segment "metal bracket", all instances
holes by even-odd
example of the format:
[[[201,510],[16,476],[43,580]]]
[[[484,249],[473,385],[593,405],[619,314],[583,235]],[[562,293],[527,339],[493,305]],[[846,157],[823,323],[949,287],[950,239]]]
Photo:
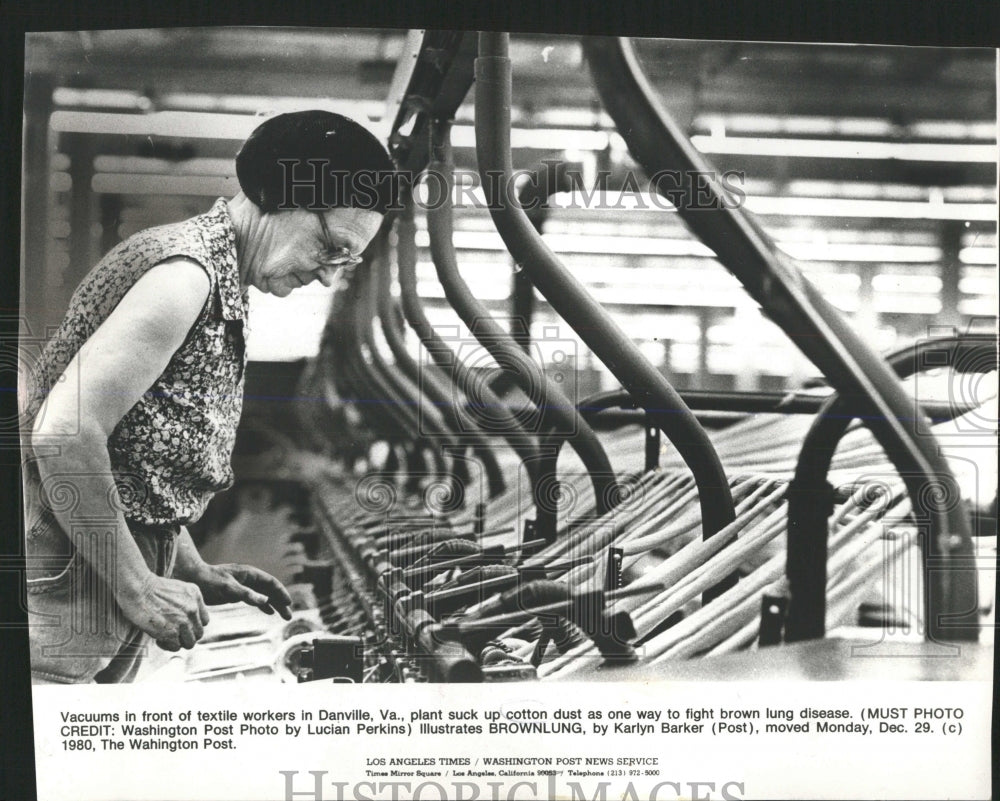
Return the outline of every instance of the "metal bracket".
[[[521,542],[521,550],[519,563],[538,550],[537,546],[530,545],[536,538],[537,530],[536,521],[532,519],[524,520]]]
[[[784,624],[788,606],[788,597],[765,594],[761,598],[761,619],[758,637],[758,646],[763,647],[781,644],[783,638]]]
[[[651,471],[659,468],[659,459],[661,444],[661,437],[660,430],[656,425],[648,414],[645,417],[645,471]]]
[[[621,587],[622,579],[622,569],[624,549],[612,546],[608,550],[605,578],[604,592],[617,590]]]

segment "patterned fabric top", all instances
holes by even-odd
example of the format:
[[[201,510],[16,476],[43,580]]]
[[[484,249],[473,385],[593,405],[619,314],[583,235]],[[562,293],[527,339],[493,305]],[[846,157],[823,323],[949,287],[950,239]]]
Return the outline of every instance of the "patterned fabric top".
[[[219,199],[207,213],[185,221],[140,232],[113,248],[84,279],[72,297],[65,319],[45,346],[36,377],[38,393],[25,404],[25,424],[30,427],[46,395],[83,344],[105,320],[136,281],[149,269],[167,259],[183,256],[198,262],[207,272],[211,286],[209,298],[181,347],[174,354],[163,373],[121,420],[107,441],[111,464],[126,519],[148,524],[189,523],[199,519],[212,496],[233,484],[231,457],[242,408],[248,295],[240,287],[233,225],[225,199]],[[31,458],[25,466],[26,501],[37,496],[39,473]],[[33,447],[35,457],[44,458],[45,449],[39,441]]]

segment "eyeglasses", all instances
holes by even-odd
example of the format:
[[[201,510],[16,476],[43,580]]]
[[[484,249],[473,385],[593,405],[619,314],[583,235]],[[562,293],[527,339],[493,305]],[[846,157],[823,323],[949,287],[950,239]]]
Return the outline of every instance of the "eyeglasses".
[[[325,218],[322,214],[316,214],[320,221],[325,243],[323,251],[317,261],[323,267],[332,267],[336,268],[357,265],[363,261],[363,257],[352,253],[348,247],[337,247],[332,244],[329,230]]]

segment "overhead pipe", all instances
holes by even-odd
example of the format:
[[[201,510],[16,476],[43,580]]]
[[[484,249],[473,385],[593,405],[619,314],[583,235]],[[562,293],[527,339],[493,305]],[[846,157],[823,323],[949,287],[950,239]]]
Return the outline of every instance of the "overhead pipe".
[[[518,386],[537,408],[541,427],[566,432],[568,441],[579,456],[589,474],[599,515],[605,514],[617,502],[617,486],[610,462],[594,432],[579,415],[573,405],[559,389],[498,324],[483,304],[470,290],[459,272],[453,246],[452,194],[454,177],[450,138],[451,121],[447,120],[432,120],[432,153],[428,171],[437,173],[440,178],[441,197],[435,197],[428,203],[427,221],[432,257],[447,299],[479,342],[502,367],[511,371]],[[536,507],[542,506],[540,502],[538,481],[533,481]],[[554,530],[538,533],[550,541],[555,535]],[[535,396],[541,394],[540,402]]]
[[[443,455],[450,457],[452,477],[455,483],[453,491],[463,493],[469,482],[469,463],[464,459],[465,445],[450,427],[445,415],[450,406],[432,403],[421,405],[421,389],[427,396],[431,395],[429,381],[425,380],[422,387],[418,385],[421,378],[416,364],[407,350],[403,341],[398,307],[391,293],[391,270],[388,247],[388,229],[379,249],[379,257],[372,260],[375,308],[383,335],[395,361],[395,369],[389,369],[378,352],[374,355],[386,368],[387,378],[417,417],[417,425],[412,434],[417,441],[431,441],[442,450]]]
[[[410,480],[409,487],[416,490],[420,475],[428,473],[424,461],[425,444],[417,438],[418,422],[415,412],[389,381],[388,370],[383,363],[373,340],[374,301],[371,270],[372,263],[384,257],[386,232],[383,228],[368,249],[366,263],[370,269],[355,270],[351,277],[350,299],[348,303],[349,314],[344,318],[347,328],[345,340],[345,378],[353,381],[354,390],[365,400],[361,407],[370,412],[370,403],[377,402],[381,405],[376,414],[369,414],[369,418],[382,418],[389,426],[393,440],[404,447]],[[448,473],[443,454],[431,448],[435,477],[441,478]]]
[[[411,412],[411,417],[417,417],[418,424],[411,433],[415,439],[428,435],[450,452],[457,452],[461,447],[446,423],[440,406],[431,405],[422,410],[422,416],[417,411],[420,400],[420,388],[417,384],[416,366],[406,349],[396,317],[398,311],[391,294],[391,275],[387,257],[372,262],[371,290],[374,297],[375,309],[384,338],[395,360],[395,365],[388,364],[378,349],[373,352],[373,362],[384,371],[386,381],[396,392],[399,397],[401,406]],[[415,368],[412,373],[408,366]]]
[[[789,597],[784,628],[784,641],[792,642],[823,637],[825,633],[827,544],[829,535],[828,520],[832,510],[834,489],[827,480],[833,456],[840,441],[855,418],[851,400],[835,395],[827,399],[805,438],[797,461],[795,474],[787,493],[788,502],[787,575]],[[995,337],[983,334],[924,340],[890,355],[886,360],[901,380],[925,369],[947,366],[966,372],[980,373],[998,369]],[[925,492],[942,496],[957,504],[959,500],[958,487],[945,484],[937,489],[928,484]],[[932,353],[936,356],[931,364],[926,356]]]
[[[367,371],[356,364],[362,359],[358,351],[358,338],[355,332],[359,283],[355,275],[365,267],[363,266],[344,268],[342,281],[333,294],[330,311],[321,337],[320,354],[329,356],[322,363],[322,370],[329,375],[334,384],[334,388],[345,404],[351,404],[366,423],[374,438],[386,443],[390,449],[390,461],[395,462],[398,448],[403,440],[402,428],[392,413],[373,413],[367,400],[374,393],[362,377]],[[366,262],[371,259],[369,251],[366,255]]]
[[[518,191],[517,199],[520,206],[525,209],[535,230],[541,233],[549,213],[548,198],[553,194],[568,191],[573,187],[566,170],[566,162],[549,160],[542,163],[527,171],[525,180]],[[526,353],[531,355],[531,332],[535,308],[534,286],[528,273],[515,262],[512,271],[510,302],[511,319],[509,328],[511,335]],[[510,387],[510,377],[502,372],[493,383],[493,390],[503,396]]]
[[[351,393],[358,407],[367,418],[378,425],[387,437],[397,444],[409,440],[411,429],[403,408],[391,400],[391,392],[374,372],[370,360],[371,348],[366,344],[365,329],[370,327],[371,321],[368,313],[370,274],[371,263],[377,246],[373,243],[361,268],[350,273],[340,309],[334,308],[331,313],[337,316],[340,347],[335,351],[339,362],[336,376],[340,388]]]
[[[470,430],[460,419],[456,405],[456,388],[445,384],[446,377],[440,376],[434,369],[435,365],[425,365],[423,370],[405,347],[401,326],[396,324],[397,312],[404,301],[397,305],[390,296],[391,278],[387,263],[380,284],[380,316],[385,336],[398,364],[408,378],[419,385],[418,390],[425,395],[430,407],[440,414],[450,431],[453,442],[448,447],[464,454],[467,445],[482,464],[487,479],[489,496],[496,497],[505,490],[504,477],[494,452],[478,427]],[[414,277],[417,257],[415,238],[414,204],[410,187],[406,185],[402,189],[402,209],[396,219],[396,249],[398,271],[401,277],[405,267]],[[402,297],[402,280],[400,276],[400,292]]]
[[[363,275],[359,297],[357,334],[368,376],[380,390],[375,396],[391,408],[401,422],[403,437],[409,441],[415,469],[408,478],[407,486],[412,492],[419,489],[421,479],[433,476],[434,481],[447,482],[456,491],[461,491],[451,472],[449,461],[437,441],[422,434],[417,409],[417,394],[408,395],[398,373],[387,364],[375,341],[374,332],[374,319],[377,314],[377,281],[380,265],[384,265],[388,256],[389,225],[385,222],[373,242],[370,269]],[[419,462],[426,454],[430,454],[432,470],[422,469]]]
[[[572,187],[564,161],[544,162],[530,170],[518,193],[518,205],[525,209],[530,221],[538,233],[542,233],[549,211],[548,198],[557,193],[569,191]],[[516,267],[512,272],[511,295],[511,311],[514,324],[511,333],[525,351],[530,354],[531,332],[535,306],[534,288],[529,273]]]
[[[568,171],[571,164],[561,159],[543,159],[539,164],[523,173],[526,177],[517,194],[518,205],[525,210],[529,220],[539,234],[543,233],[551,208],[548,203],[550,197],[561,192],[570,192],[573,188],[573,179]],[[511,333],[526,352],[530,353],[531,331],[535,307],[534,287],[529,273],[516,266],[512,273],[511,300],[511,315],[518,325],[512,325]],[[623,175],[617,171],[609,177],[606,189],[624,188]],[[503,387],[501,375],[496,389],[501,392]]]
[[[465,389],[473,385],[473,377],[469,368],[440,336],[428,320],[417,290],[415,252],[413,258],[401,254],[398,264],[398,276],[402,309],[405,317],[436,365],[452,383],[458,398],[465,397]],[[499,434],[518,455],[534,486],[540,457],[535,433],[527,431],[519,420],[506,409],[502,402],[485,383],[478,388],[479,402],[488,406],[493,430],[487,429],[477,417],[476,405],[469,407],[470,423],[478,426],[481,433],[486,436]],[[450,240],[437,242],[438,255],[451,250]],[[408,192],[404,197],[404,202],[409,203],[412,216],[412,195]],[[450,264],[455,262],[454,253],[447,255]],[[400,220],[407,219],[405,210]]]
[[[724,469],[705,431],[661,373],[649,362],[601,304],[596,301],[547,247],[511,194],[512,167],[510,145],[511,64],[508,54],[509,34],[483,32],[479,34],[479,57],[476,61],[476,147],[479,170],[493,221],[516,262],[522,266],[555,311],[563,317],[645,411],[653,414],[694,475],[698,487],[704,534],[710,536],[731,522],[736,515]]]
[[[585,38],[583,45],[600,98],[636,161],[651,178],[652,187],[671,200],[693,233],[714,250],[719,261],[739,279],[750,294],[798,347],[826,375],[857,416],[864,418],[904,480],[912,498],[926,498],[932,531],[923,555],[926,584],[925,607],[929,640],[974,641],[979,637],[974,620],[978,607],[970,523],[961,509],[948,507],[925,490],[939,476],[951,479],[951,471],[930,435],[920,435],[914,413],[919,414],[890,369],[788,259],[779,253],[764,232],[715,178],[708,165],[659,102],[627,39]]]

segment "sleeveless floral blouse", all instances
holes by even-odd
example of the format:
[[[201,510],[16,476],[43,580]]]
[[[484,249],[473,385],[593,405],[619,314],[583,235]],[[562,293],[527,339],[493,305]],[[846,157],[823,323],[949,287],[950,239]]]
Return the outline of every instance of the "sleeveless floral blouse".
[[[140,232],[113,248],[84,279],[73,296],[63,321],[44,348],[34,379],[39,392],[27,401],[24,420],[28,431],[45,397],[77,352],[145,271],[174,256],[192,259],[205,269],[211,284],[208,300],[186,339],[157,380],[121,420],[107,441],[110,461],[126,519],[152,525],[186,524],[199,519],[214,494],[233,485],[231,458],[242,408],[248,295],[240,288],[233,226],[225,199],[219,199],[208,212],[188,220]],[[39,475],[33,459],[26,460],[24,476],[30,524],[32,496],[38,501]],[[35,442],[34,457],[44,458],[44,445]]]

